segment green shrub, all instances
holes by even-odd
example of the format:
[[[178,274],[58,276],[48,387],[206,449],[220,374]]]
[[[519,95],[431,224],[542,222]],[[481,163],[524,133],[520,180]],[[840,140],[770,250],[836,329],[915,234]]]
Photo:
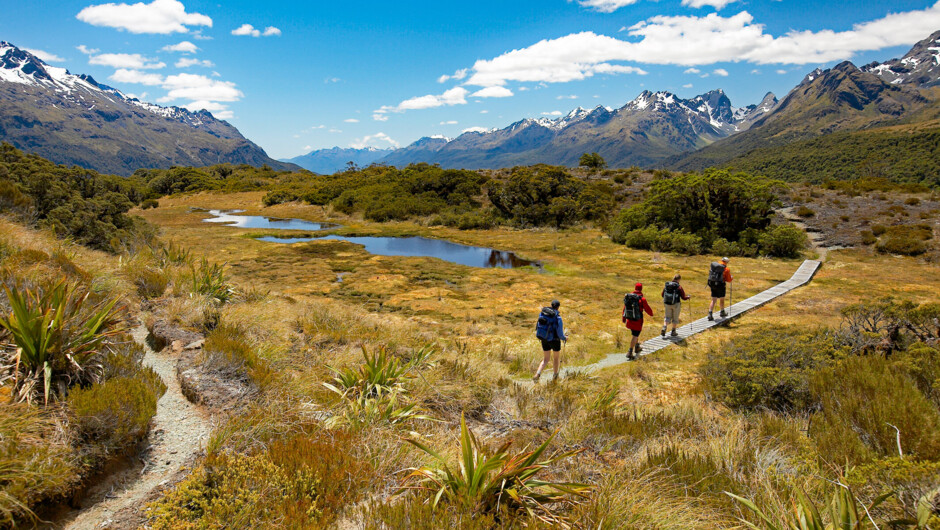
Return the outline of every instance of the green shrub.
[[[904,455],[934,460],[940,459],[940,411],[924,395],[902,369],[883,357],[876,355],[848,357],[841,362],[822,370],[811,378],[811,390],[820,402],[821,410],[813,419],[809,434],[815,443],[821,456],[833,463],[861,464],[877,458],[898,454],[898,430]]]
[[[806,218],[811,217],[815,215],[815,211],[805,205],[802,205],[797,208],[796,213],[798,216]]]
[[[262,203],[266,206],[270,206],[280,204],[297,200],[299,198],[297,194],[291,191],[284,189],[271,190],[263,196]]]
[[[919,342],[912,345],[905,351],[898,354],[896,360],[913,380],[922,393],[940,407],[940,349]]]
[[[73,391],[67,400],[72,419],[71,428],[78,438],[85,443],[92,443],[106,453],[112,453],[128,447],[140,440],[147,434],[151,418],[155,415],[157,402],[167,388],[156,373],[147,366],[135,377],[119,376],[98,384]]]
[[[137,269],[134,273],[133,281],[138,293],[142,298],[147,299],[157,298],[163,295],[169,283],[169,277],[163,270],[145,266]]]
[[[799,257],[807,245],[808,239],[805,233],[795,226],[788,224],[782,225],[771,226],[758,236],[758,243],[761,253],[767,255],[775,257],[792,258]]]
[[[159,208],[159,202],[155,199],[146,199],[140,203],[140,207],[145,210],[148,209]]]
[[[887,226],[880,224],[875,224],[877,225],[872,225],[871,230],[874,235],[879,237],[885,234],[888,230]]]
[[[753,247],[745,244],[740,241],[731,242],[721,237],[715,239],[711,247],[711,253],[720,256],[745,257],[751,257],[757,255],[757,250]]]
[[[700,371],[706,389],[718,400],[733,408],[752,410],[763,408],[786,412],[813,410],[817,404],[817,397],[811,392],[809,380],[813,373],[848,354],[847,348],[841,346],[833,334],[824,329],[806,330],[790,327],[762,326],[750,335],[733,339],[724,346],[710,350]]]
[[[878,242],[878,239],[871,230],[862,230],[860,233],[861,238],[861,242],[865,245],[872,245]]]
[[[703,249],[702,239],[693,234],[677,231],[661,230],[653,226],[634,230],[623,235],[623,242],[626,246],[637,249],[665,252],[673,252],[688,255],[695,255],[701,253]]]
[[[876,247],[879,252],[889,254],[895,254],[911,256],[921,255],[927,251],[927,245],[922,240],[907,236],[902,235],[898,236],[891,235],[882,240]]]
[[[88,300],[91,293],[75,285],[68,284],[63,280],[51,287],[34,289],[4,288],[11,310],[7,317],[0,317],[0,325],[8,331],[18,349],[14,387],[15,397],[20,400],[33,401],[40,389],[46,403],[56,392],[61,399],[69,385],[95,382],[100,374],[99,358],[109,338],[119,333],[123,309],[116,307],[117,299],[92,305]]]
[[[252,383],[259,388],[263,388],[273,379],[274,374],[261,352],[250,340],[242,328],[226,324],[220,324],[209,333],[203,346],[201,357],[203,367],[208,370],[222,372],[233,378],[241,378]]]
[[[211,298],[220,304],[223,304],[230,300],[234,294],[234,289],[228,284],[228,280],[225,274],[224,265],[211,263],[204,257],[197,267],[196,263],[191,263],[192,289],[194,293],[205,295]]]
[[[907,197],[909,198],[905,199],[904,204],[912,206],[916,206],[920,204],[921,200],[917,197]]]

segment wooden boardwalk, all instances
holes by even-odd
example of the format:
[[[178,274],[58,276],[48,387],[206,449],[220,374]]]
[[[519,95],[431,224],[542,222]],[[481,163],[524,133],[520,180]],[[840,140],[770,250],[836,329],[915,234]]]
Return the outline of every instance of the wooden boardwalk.
[[[671,345],[685,340],[708,329],[724,324],[793,290],[810,282],[821,265],[821,261],[813,260],[805,260],[790,279],[742,301],[736,303],[726,309],[728,315],[720,319],[716,306],[715,321],[708,321],[706,316],[695,321],[677,328],[678,337],[671,337],[668,333],[665,338],[658,335],[641,343],[642,351],[640,355],[649,355]],[[566,376],[573,373],[589,373],[603,368],[628,362],[627,355],[623,353],[612,353],[596,363],[590,365],[571,367],[566,367],[561,370],[561,376]],[[656,332],[660,330],[660,325],[650,325],[647,329]]]

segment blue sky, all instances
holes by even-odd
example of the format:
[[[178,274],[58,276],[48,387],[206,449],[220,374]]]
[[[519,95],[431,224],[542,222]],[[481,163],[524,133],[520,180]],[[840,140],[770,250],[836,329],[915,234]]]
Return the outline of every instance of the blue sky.
[[[501,127],[524,117],[556,116],[578,106],[622,106],[643,90],[668,90],[686,98],[722,87],[737,107],[758,102],[768,90],[782,96],[810,71],[848,59],[859,65],[903,55],[913,43],[940,29],[940,1],[911,0],[838,2],[799,0],[557,0],[398,1],[290,2],[159,0],[131,3],[70,0],[6,2],[0,22],[0,39],[42,53],[54,63],[159,104],[207,108],[230,122],[274,157],[283,158],[326,147],[405,145],[426,135],[456,136],[466,129]]]

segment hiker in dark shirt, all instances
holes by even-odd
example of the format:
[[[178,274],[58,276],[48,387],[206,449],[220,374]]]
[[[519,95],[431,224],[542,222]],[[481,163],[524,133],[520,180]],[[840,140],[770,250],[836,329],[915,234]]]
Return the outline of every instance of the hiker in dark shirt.
[[[553,380],[557,380],[559,376],[561,341],[567,341],[567,336],[564,331],[562,318],[559,313],[560,301],[553,300],[550,307],[543,308],[539,316],[536,327],[536,336],[540,340],[543,353],[543,358],[532,380],[537,384],[544,369],[553,356]]]
[[[642,283],[636,283],[634,292],[624,296],[624,307],[622,315],[622,321],[631,332],[632,337],[630,349],[627,356],[631,360],[636,359],[636,354],[640,354],[641,350],[638,337],[641,333],[643,325],[643,312],[653,317],[653,312],[647,301],[642,293]]]
[[[727,316],[725,309],[725,300],[727,284],[733,281],[728,265],[729,257],[723,257],[720,263],[714,261],[710,267],[708,281],[707,282],[711,292],[711,300],[708,312],[708,321],[714,321],[713,312],[717,301],[720,306],[720,312],[719,316],[723,318]]]
[[[667,282],[664,287],[662,293],[664,305],[664,323],[661,330],[661,336],[665,338],[668,325],[672,324],[671,336],[675,338],[678,334],[676,330],[678,325],[681,308],[681,301],[690,299],[680,284],[681,276],[677,272],[671,282]]]

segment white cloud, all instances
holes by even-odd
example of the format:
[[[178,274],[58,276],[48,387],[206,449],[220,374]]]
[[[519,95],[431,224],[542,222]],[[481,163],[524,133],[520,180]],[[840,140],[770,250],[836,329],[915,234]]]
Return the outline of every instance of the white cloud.
[[[97,26],[110,27],[138,34],[159,34],[184,33],[188,31],[187,26],[212,26],[212,19],[205,15],[197,13],[187,13],[182,2],[175,0],[154,0],[149,4],[140,3],[130,4],[109,3],[85,7],[75,17],[82,21]]]
[[[682,0],[682,5],[685,6],[695,8],[701,8],[705,6],[709,6],[713,7],[717,10],[720,10],[730,4],[738,0]]]
[[[149,85],[153,86],[162,85],[164,79],[160,74],[143,72],[139,70],[120,68],[110,75],[108,79],[115,82],[122,83],[127,83]]]
[[[212,62],[208,60],[201,60],[194,58],[181,58],[175,63],[175,67],[180,68],[187,68],[191,66],[200,66],[210,68],[214,66]]]
[[[578,0],[579,5],[590,8],[600,12],[609,13],[613,12],[618,9],[625,6],[634,4],[638,0]]]
[[[695,68],[688,68],[682,73],[687,74],[700,74],[702,70]]]
[[[564,113],[558,110],[547,112],[543,112],[540,114],[547,116],[560,116]]]
[[[483,114],[488,114],[489,112],[489,110],[481,110],[480,113]]]
[[[213,40],[213,37],[207,36],[203,34],[201,29],[194,31],[191,32],[191,37],[197,40]]]
[[[578,99],[578,95],[560,95],[556,97],[556,99],[561,100],[569,99],[572,100]]]
[[[332,128],[327,131],[330,133],[342,133],[343,131],[339,129],[333,128]]]
[[[765,32],[766,26],[756,22],[747,10],[725,18],[714,12],[704,16],[655,16],[628,27],[629,40],[584,32],[543,40],[524,48],[512,50],[494,58],[475,61],[466,84],[485,87],[503,86],[512,81],[557,83],[584,79],[598,73],[646,73],[640,69],[615,63],[620,62],[678,65],[691,67],[726,62],[747,62],[757,64],[813,64],[851,58],[855,53],[912,44],[940,27],[940,0],[928,8],[887,15],[875,20],[857,24],[847,31],[793,31],[777,36]]]
[[[459,123],[455,120],[450,120],[448,121],[442,121],[441,120],[440,125],[455,125]]]
[[[360,139],[357,139],[350,143],[350,148],[360,149],[371,146],[374,147],[384,147],[389,146],[397,148],[400,144],[381,131],[373,135],[368,135]],[[378,144],[384,144],[382,145],[376,145]]]
[[[187,99],[195,101],[238,101],[244,94],[237,89],[235,83],[216,80],[200,75],[183,73],[169,76],[164,80],[163,87],[169,91],[166,97],[170,99]]]
[[[281,30],[275,27],[271,26],[266,27],[263,32],[252,25],[246,23],[231,32],[232,35],[239,36],[249,36],[253,37],[270,36],[279,36],[282,34]]]
[[[163,47],[162,51],[172,52],[187,53],[195,53],[199,49],[196,45],[191,42],[187,41],[183,41],[179,43],[174,45],[168,45]]]
[[[349,118],[351,119],[345,119],[344,122],[349,123],[359,123],[359,120],[354,118]]]
[[[502,86],[492,86],[481,89],[469,95],[472,97],[485,98],[499,98],[510,97],[514,95],[512,91]]]
[[[147,100],[146,99],[148,95],[148,92],[143,92],[139,95],[130,93],[125,93],[125,96],[131,99],[137,99],[141,101]]]
[[[164,68],[166,64],[155,59],[147,58],[139,54],[107,53],[95,55],[89,57],[89,64],[118,68],[141,69],[159,69]]]
[[[329,77],[331,78],[326,78],[324,81],[324,83],[328,84],[333,83],[337,83],[341,81],[341,79],[337,77]]]
[[[466,104],[466,98],[469,92],[468,90],[462,87],[456,87],[446,91],[439,95],[427,95],[408,99],[403,101],[396,106],[383,106],[373,112],[373,119],[377,121],[388,121],[387,113],[392,112],[400,113],[409,110],[414,110]]]
[[[83,45],[79,45],[75,47],[77,50],[86,55],[92,55],[98,53],[100,50],[96,48],[88,48],[87,46]]]
[[[304,152],[305,151],[311,151],[313,146],[307,145],[303,147]]]
[[[780,69],[776,70],[776,73],[781,75],[786,74],[787,74],[787,70],[783,69]]]
[[[713,70],[713,74],[721,77],[725,77],[729,76],[729,72],[727,70],[720,68]]]
[[[61,62],[66,60],[52,53],[47,52],[42,50],[35,49],[25,48],[25,50],[38,58],[43,61],[48,63],[51,62]]]
[[[753,69],[749,72],[753,75],[758,75],[762,72],[758,69]]]
[[[465,68],[457,70],[453,75],[443,75],[438,78],[438,83],[443,83],[451,79],[456,80],[463,80],[467,76],[469,69]]]
[[[691,84],[686,84],[682,85],[682,87],[688,89],[693,88],[693,84],[689,83]]]
[[[475,126],[476,127],[470,127],[462,130],[462,133],[473,132],[484,133],[488,131],[488,129],[487,128]]]
[[[186,103],[182,107],[193,112],[201,110],[206,110],[213,114],[213,116],[219,119],[229,119],[235,116],[232,111],[228,110],[228,106],[214,101],[202,100]]]

